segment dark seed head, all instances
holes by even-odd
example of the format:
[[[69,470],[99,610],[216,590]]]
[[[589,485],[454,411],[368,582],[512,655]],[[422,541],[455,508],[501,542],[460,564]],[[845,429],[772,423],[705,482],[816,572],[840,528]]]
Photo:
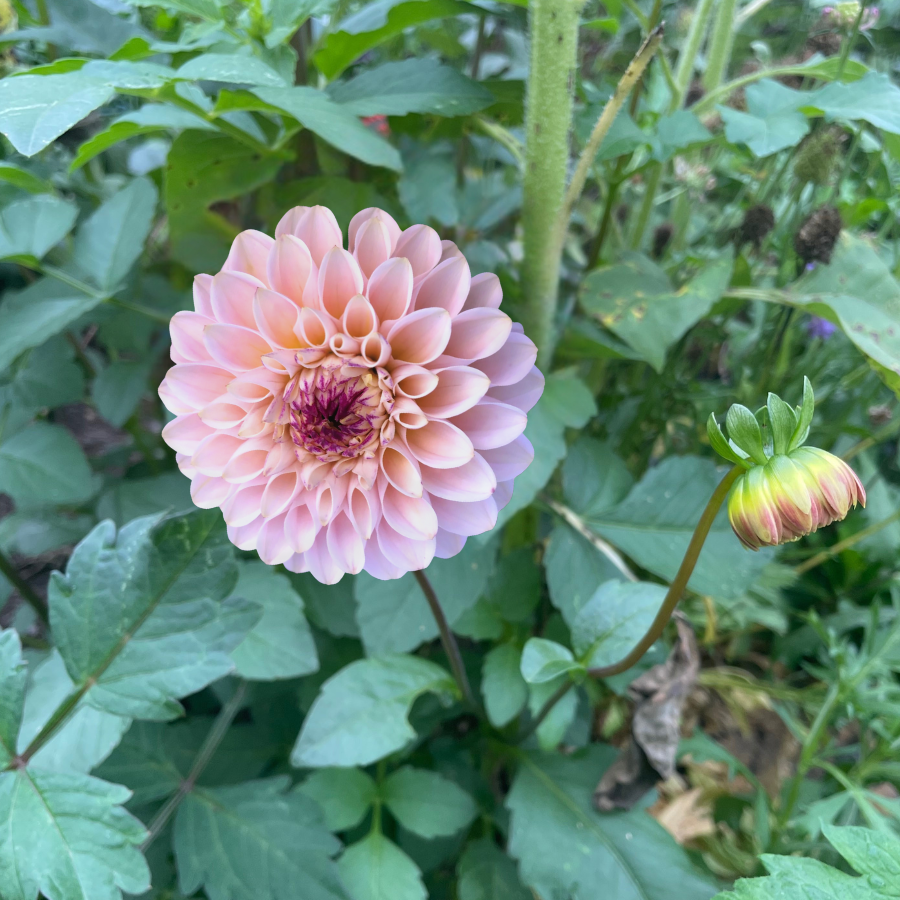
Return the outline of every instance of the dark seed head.
[[[751,243],[758,251],[763,240],[772,230],[775,223],[774,213],[768,205],[758,204],[747,210],[737,232],[738,244]]]
[[[816,261],[829,263],[842,228],[842,220],[839,212],[834,206],[828,205],[815,210],[803,223],[794,238],[794,249],[804,264]]]
[[[652,253],[654,259],[659,259],[663,256],[668,245],[672,238],[674,231],[673,225],[668,222],[664,222],[657,227],[654,231]]]

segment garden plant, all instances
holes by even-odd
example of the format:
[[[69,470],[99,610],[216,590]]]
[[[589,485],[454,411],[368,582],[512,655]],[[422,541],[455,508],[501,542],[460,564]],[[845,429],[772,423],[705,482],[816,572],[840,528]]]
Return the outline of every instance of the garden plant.
[[[900,900],[900,0],[346,0],[0,0],[0,900],[426,900]]]

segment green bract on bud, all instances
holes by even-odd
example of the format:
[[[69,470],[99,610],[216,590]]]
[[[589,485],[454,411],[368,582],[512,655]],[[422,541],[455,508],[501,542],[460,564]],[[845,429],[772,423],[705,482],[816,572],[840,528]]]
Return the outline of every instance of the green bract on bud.
[[[851,508],[866,501],[865,489],[855,473],[842,459],[820,449],[802,446],[807,437],[814,410],[814,397],[810,382],[805,377],[802,402],[797,408],[791,406],[770,392],[766,405],[755,413],[740,404],[733,405],[726,416],[727,440],[713,414],[709,418],[707,427],[711,445],[721,456],[746,469],[733,484],[728,503],[729,520],[735,533],[746,547],[755,550],[796,540],[836,521],[844,519]]]

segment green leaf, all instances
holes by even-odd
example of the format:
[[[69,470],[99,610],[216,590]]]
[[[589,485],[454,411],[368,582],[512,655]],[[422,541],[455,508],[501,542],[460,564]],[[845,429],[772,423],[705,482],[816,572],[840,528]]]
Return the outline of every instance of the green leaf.
[[[74,321],[100,304],[104,298],[99,294],[87,294],[51,278],[43,278],[19,292],[7,291],[0,303],[0,370],[6,368],[18,355],[43,343],[66,328]]]
[[[0,695],[3,699],[0,709],[0,766],[6,767],[17,754],[17,738],[22,718],[27,670],[22,657],[21,644],[18,633],[14,629],[0,630]]]
[[[95,709],[83,697],[65,722],[31,759],[32,766],[56,772],[88,773],[111,753],[131,724],[131,719]],[[75,686],[58,651],[54,648],[46,659],[36,665],[30,675],[21,727],[18,738],[18,751],[23,752],[29,744],[73,691]]]
[[[104,292],[113,292],[143,251],[143,245],[152,225],[157,199],[157,191],[153,182],[146,178],[136,178],[102,205],[80,226],[75,239],[74,260],[80,270]]]
[[[770,392],[767,398],[767,410],[772,432],[773,450],[774,454],[784,454],[788,452],[791,440],[798,424],[798,418],[793,408],[776,395]]]
[[[231,654],[238,674],[250,680],[269,680],[302,676],[318,670],[319,662],[314,640],[304,614],[303,600],[293,589],[287,577],[261,562],[244,562],[239,565],[239,578],[231,596],[255,602],[263,608],[263,616]]]
[[[112,363],[98,373],[92,384],[92,399],[98,411],[106,421],[117,427],[124,425],[132,415],[146,390],[151,366],[147,363],[123,360]]]
[[[96,109],[112,98],[115,90],[103,81],[83,75],[79,72],[56,75],[25,75],[0,79],[0,131],[7,137],[18,152],[27,157],[37,153]]]
[[[673,897],[673,885],[677,885],[677,900],[707,900],[716,890],[714,884],[694,870],[685,852],[642,807],[626,813],[601,814],[593,807],[592,796],[600,777],[615,756],[613,748],[594,744],[587,751],[570,756],[535,754],[524,756],[506,804],[511,813],[509,852],[518,859],[521,880],[540,896],[586,900],[596,898],[599,884],[609,886],[616,896],[650,900],[668,900]]]
[[[538,745],[543,750],[554,750],[559,746],[575,719],[578,705],[578,696],[576,691],[570,689],[550,710],[538,727],[535,733]],[[567,672],[550,680],[529,685],[529,695],[528,708],[532,717],[536,717],[548,702],[563,685],[571,681]]]
[[[382,581],[362,572],[355,581],[356,615],[366,652],[371,656],[392,652],[408,652],[437,637],[438,630],[432,613],[414,575],[409,572],[398,580]],[[435,559],[428,568],[428,576],[451,625],[473,606],[483,592],[493,569],[495,545],[470,540],[459,554],[449,559]]]
[[[726,418],[726,425],[728,432],[728,436],[734,443],[757,463],[764,466],[768,460],[763,445],[763,438],[759,423],[751,410],[740,404],[734,404],[729,408]]]
[[[265,102],[290,115],[302,125],[341,151],[371,165],[384,167],[398,171],[402,169],[401,159],[398,151],[388,142],[363,124],[353,113],[331,100],[322,92],[309,87],[299,86],[295,87],[266,87],[254,89],[253,93]]]
[[[663,369],[667,349],[709,312],[728,286],[732,270],[731,256],[725,256],[711,262],[697,275],[678,290],[672,288],[665,273],[653,262],[641,254],[627,253],[623,263],[595,270],[583,280],[580,301],[585,310],[634,349],[659,372]]]
[[[304,723],[291,757],[293,765],[311,767],[367,765],[403,747],[416,733],[407,720],[414,699],[429,691],[448,699],[459,694],[455,682],[443,668],[421,658],[401,655],[388,655],[379,658],[358,660],[345,667],[325,682]]]
[[[814,392],[809,378],[804,375],[801,405],[797,409],[797,424],[790,441],[789,450],[792,450],[801,445],[806,440],[815,410]]]
[[[87,500],[95,492],[90,466],[80,446],[67,430],[58,425],[36,422],[16,434],[0,445],[0,483],[19,508],[47,505],[79,504]]]
[[[447,227],[456,225],[459,220],[459,208],[455,166],[453,156],[448,147],[438,145],[427,152],[419,153],[404,162],[404,171],[398,182],[398,195],[405,211],[413,221],[422,222],[434,221]]]
[[[800,110],[806,104],[810,94],[793,90],[773,80],[765,79],[746,87],[747,113],[721,105],[717,107],[725,124],[725,134],[729,142],[746,144],[756,157],[765,157],[788,147],[794,146],[809,132],[809,124],[806,117]]]
[[[328,93],[332,99],[359,116],[383,115],[402,116],[411,113],[432,114],[448,117],[468,115],[483,109],[494,102],[494,97],[487,89],[453,69],[430,58],[412,58],[396,62],[390,62],[365,70],[351,80],[332,86]]]
[[[542,683],[550,681],[565,673],[581,670],[583,668],[574,658],[571,651],[567,648],[553,641],[532,636],[526,643],[523,652],[520,666],[522,675],[527,683]]]
[[[224,601],[235,581],[234,555],[218,511],[200,511],[168,518],[148,517],[131,522],[117,533],[112,522],[101,523],[77,546],[68,563],[65,575],[53,573],[49,593],[51,627],[70,676],[95,708],[122,715],[165,720],[182,714],[177,698],[195,692],[233,669],[230,654],[262,614],[258,605],[234,598]]]
[[[666,588],[647,582],[631,582],[611,581],[600,586],[592,598],[581,610],[575,620],[572,629],[573,645],[577,656],[587,668],[604,667],[618,662],[628,654],[649,629],[666,596]]]
[[[459,900],[533,900],[533,895],[524,888],[519,880],[514,862],[489,838],[483,838],[469,844],[459,861],[457,869],[457,889]]]
[[[712,134],[700,121],[695,114],[687,110],[679,110],[672,114],[663,117],[657,122],[653,153],[654,158],[660,161],[665,161],[675,156],[678,152],[695,145],[712,141]]]
[[[97,506],[97,515],[99,519],[111,518],[117,525],[123,525],[135,518],[151,514],[164,512],[169,513],[190,510],[194,508],[190,495],[190,481],[183,476],[180,471],[171,471],[152,477],[120,481],[100,497]]]
[[[569,506],[581,515],[600,513],[617,505],[627,494],[633,485],[633,479],[624,462],[612,449],[610,445],[582,435],[569,449],[562,471],[564,495]]]
[[[19,258],[40,260],[71,231],[78,214],[77,205],[50,195],[39,195],[12,203],[0,210],[0,259]]]
[[[810,111],[816,111],[824,115],[827,120],[839,119],[853,121],[863,121],[892,134],[900,134],[900,89],[892,82],[887,74],[870,72],[862,78],[851,83],[833,82],[817,90],[803,95],[802,107]]]
[[[496,646],[485,656],[483,665],[481,689],[488,718],[495,727],[500,728],[512,721],[524,708],[528,695],[527,685],[520,672],[521,652],[515,645],[506,643]]]
[[[180,891],[190,897],[202,887],[209,900],[285,900],[299,896],[313,900],[348,900],[331,858],[340,850],[340,842],[325,829],[318,806],[299,790],[286,791],[291,782],[287,775],[228,787],[195,789],[189,793],[176,814],[173,837]]]
[[[459,0],[375,0],[339,22],[322,43],[313,58],[315,65],[329,80],[333,80],[348,66],[369,49],[402,32],[413,25],[439,18],[474,12],[476,8]]]
[[[335,636],[360,637],[359,628],[356,621],[356,603],[354,598],[355,576],[348,575],[335,585],[323,585],[308,573],[299,574],[288,573],[291,582],[303,598],[307,616],[313,624]]]
[[[404,828],[427,839],[454,834],[468,826],[477,814],[477,806],[471,796],[454,782],[433,771],[404,767],[392,773],[382,786],[382,796],[390,811]]]
[[[841,827],[827,825],[822,829],[825,836],[846,861],[861,875],[868,876],[870,886],[877,889],[889,888],[891,892],[900,894],[900,841],[893,832],[851,826]],[[878,879],[882,880],[883,884],[878,884]]]
[[[595,161],[600,162],[616,158],[631,153],[639,147],[651,144],[651,139],[634,121],[626,111],[620,111],[602,142]],[[583,146],[587,143],[603,109],[600,104],[592,104],[575,114],[575,131],[579,144]]]
[[[674,578],[703,509],[723,474],[710,460],[686,456],[668,458],[649,470],[620,505],[608,512],[588,517],[588,525],[647,570],[666,580]],[[764,549],[756,553],[745,552],[732,531],[724,507],[714,521],[688,586],[697,593],[727,600],[742,596],[772,557],[771,550]]]
[[[182,65],[177,72],[178,77],[188,80],[201,80],[239,84],[278,87],[286,86],[280,75],[260,60],[252,56],[240,54],[205,53],[195,57]]]
[[[354,900],[426,900],[428,895],[421,879],[421,872],[412,860],[398,847],[379,832],[372,832],[366,838],[346,849],[338,863],[341,877]]]
[[[0,167],[0,180],[33,194],[53,193],[53,185],[20,166],[7,162],[1,162]]]
[[[354,768],[325,768],[314,771],[297,789],[317,802],[323,811],[326,826],[333,832],[344,831],[355,827],[361,822],[376,798],[378,790],[374,780],[364,771]]]
[[[130,790],[86,775],[18,769],[0,773],[0,821],[5,822],[0,837],[0,892],[5,900],[35,900],[39,892],[49,900],[120,900],[122,893],[141,894],[150,887],[149,871],[137,847],[148,835],[142,824],[120,807],[130,796]]]

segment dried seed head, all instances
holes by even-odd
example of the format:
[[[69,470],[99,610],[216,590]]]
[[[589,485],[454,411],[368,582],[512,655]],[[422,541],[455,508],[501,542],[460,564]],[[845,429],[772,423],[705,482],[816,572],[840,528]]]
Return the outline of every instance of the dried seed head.
[[[775,222],[774,213],[769,205],[759,204],[748,208],[738,229],[737,236],[739,245],[750,242],[758,251],[763,240],[773,229]]]
[[[804,264],[816,261],[829,263],[842,228],[842,220],[839,212],[834,206],[828,205],[815,210],[803,223],[794,238],[794,249]]]
[[[672,238],[674,231],[673,225],[668,222],[664,222],[654,230],[652,253],[654,259],[660,259],[664,254],[666,249]]]

